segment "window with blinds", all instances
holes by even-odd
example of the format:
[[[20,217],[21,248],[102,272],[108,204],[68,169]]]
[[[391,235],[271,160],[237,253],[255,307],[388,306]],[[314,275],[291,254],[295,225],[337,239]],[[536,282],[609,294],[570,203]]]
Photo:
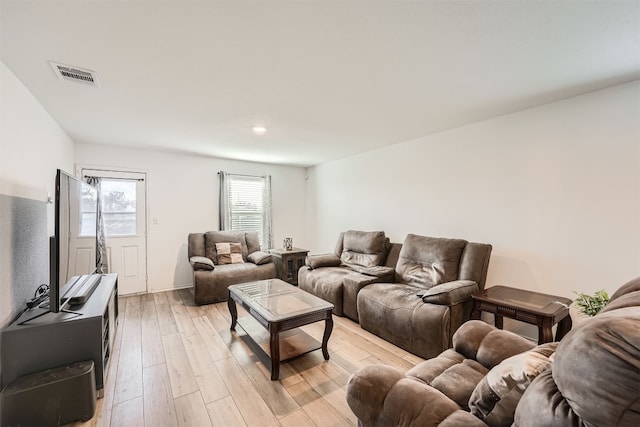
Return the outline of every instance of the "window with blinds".
[[[268,248],[270,241],[270,191],[268,177],[226,174],[226,196],[226,213],[224,229],[234,231],[257,232],[259,237],[262,248]]]

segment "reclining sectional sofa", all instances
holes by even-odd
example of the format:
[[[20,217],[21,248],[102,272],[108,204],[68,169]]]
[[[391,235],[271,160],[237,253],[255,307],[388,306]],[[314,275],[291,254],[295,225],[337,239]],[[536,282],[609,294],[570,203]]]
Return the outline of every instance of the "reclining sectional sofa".
[[[228,300],[228,287],[233,284],[277,278],[276,267],[272,260],[271,255],[261,251],[258,234],[254,232],[211,231],[204,233],[191,233],[188,237],[188,253],[189,261],[193,269],[194,295],[195,303],[199,305],[219,302]]]
[[[298,283],[300,288],[333,303],[335,315],[346,316],[359,323],[361,327],[408,351],[424,358],[434,357],[451,346],[453,334],[466,321],[470,319],[472,308],[471,294],[484,289],[492,246],[488,244],[475,243],[460,239],[436,238],[409,234],[402,245],[390,243],[383,232],[348,231],[340,234],[334,254],[312,255],[307,258],[307,265],[299,270]]]

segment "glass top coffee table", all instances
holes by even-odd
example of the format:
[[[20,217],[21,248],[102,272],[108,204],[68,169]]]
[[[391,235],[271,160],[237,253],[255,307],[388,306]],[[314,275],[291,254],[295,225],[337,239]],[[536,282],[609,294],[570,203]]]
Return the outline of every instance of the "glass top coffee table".
[[[232,319],[231,330],[235,330],[236,325],[240,325],[248,335],[259,347],[270,360],[271,370],[271,380],[278,380],[280,363],[293,359],[307,353],[321,348],[325,360],[330,360],[327,346],[333,327],[332,312],[334,305],[302,290],[279,279],[270,279],[229,286],[229,294],[228,305]],[[322,320],[326,321],[323,339],[321,344],[300,330],[290,333],[285,338],[283,333]],[[268,332],[268,339],[264,339],[258,331],[250,323],[253,318]],[[239,318],[236,303],[240,304],[248,313],[252,319]]]

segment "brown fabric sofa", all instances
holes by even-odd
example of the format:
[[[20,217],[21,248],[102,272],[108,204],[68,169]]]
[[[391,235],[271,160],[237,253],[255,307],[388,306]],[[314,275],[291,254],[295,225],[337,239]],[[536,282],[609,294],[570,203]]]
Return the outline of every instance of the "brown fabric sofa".
[[[451,346],[453,335],[462,323],[470,319],[472,308],[471,294],[484,289],[492,246],[488,244],[475,243],[460,239],[437,238],[408,234],[399,253],[392,281],[373,283],[361,289],[357,297],[357,311],[361,327],[410,352],[425,358],[434,357]]]
[[[391,244],[383,231],[375,231],[371,232],[350,230],[339,235],[334,253],[329,254],[309,255],[306,260],[306,265],[298,270],[298,284],[299,288],[330,302],[334,305],[333,313],[339,316],[346,316],[357,322],[358,316],[356,305],[358,292],[366,285],[379,281],[387,281],[392,280],[394,273],[394,268],[400,248],[399,244]]]
[[[346,400],[362,426],[523,426],[613,426],[628,427],[640,425],[640,277],[627,283],[612,295],[610,302],[601,312],[567,334],[560,343],[549,343],[538,346],[516,335],[476,320],[469,321],[460,327],[453,337],[453,348],[445,351],[437,357],[420,363],[404,374],[387,365],[372,365],[359,370],[348,380]]]
[[[277,277],[276,268],[269,254],[261,251],[257,233],[252,233],[225,231],[211,231],[204,233],[191,233],[188,237],[188,257],[193,270],[194,294],[195,303],[199,305],[224,301],[228,300],[228,286],[251,281],[270,279]],[[241,247],[242,263],[220,265],[216,248],[216,243],[239,243]]]

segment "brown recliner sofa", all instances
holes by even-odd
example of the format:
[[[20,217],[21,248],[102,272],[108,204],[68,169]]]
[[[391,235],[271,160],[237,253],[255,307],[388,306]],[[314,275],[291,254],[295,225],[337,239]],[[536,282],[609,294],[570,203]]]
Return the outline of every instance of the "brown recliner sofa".
[[[395,268],[394,279],[388,282],[380,281],[365,286],[357,295],[357,310],[361,327],[408,351],[424,358],[432,358],[451,346],[453,334],[466,321],[470,319],[473,305],[471,295],[484,288],[492,247],[488,244],[469,242],[465,240],[438,238],[409,234],[402,245]]]
[[[379,281],[388,281],[393,279],[395,265],[401,244],[391,244],[383,231],[363,231],[349,230],[339,235],[334,252],[329,254],[309,255],[306,259],[306,266],[301,267],[298,272],[298,284],[299,288],[330,302],[334,305],[333,313],[339,316],[346,316],[358,323],[358,314],[356,304],[358,292],[366,285]]]
[[[210,231],[205,233],[191,233],[188,237],[188,253],[189,261],[193,269],[194,295],[195,303],[199,305],[219,302],[228,300],[228,287],[233,284],[276,278],[277,277],[276,268],[269,254],[261,251],[258,234],[254,232],[216,231]],[[242,259],[237,259],[238,263],[222,264],[215,245],[225,243],[236,243],[240,245]]]
[[[460,327],[453,339],[453,349],[448,349],[437,357],[420,363],[404,374],[387,365],[371,365],[356,372],[349,380],[347,386],[347,402],[363,427],[386,426],[550,426],[605,426],[634,427],[640,424],[640,277],[625,284],[613,294],[609,303],[601,312],[567,334],[560,343],[548,343],[537,346],[524,338],[476,320],[469,321]]]

